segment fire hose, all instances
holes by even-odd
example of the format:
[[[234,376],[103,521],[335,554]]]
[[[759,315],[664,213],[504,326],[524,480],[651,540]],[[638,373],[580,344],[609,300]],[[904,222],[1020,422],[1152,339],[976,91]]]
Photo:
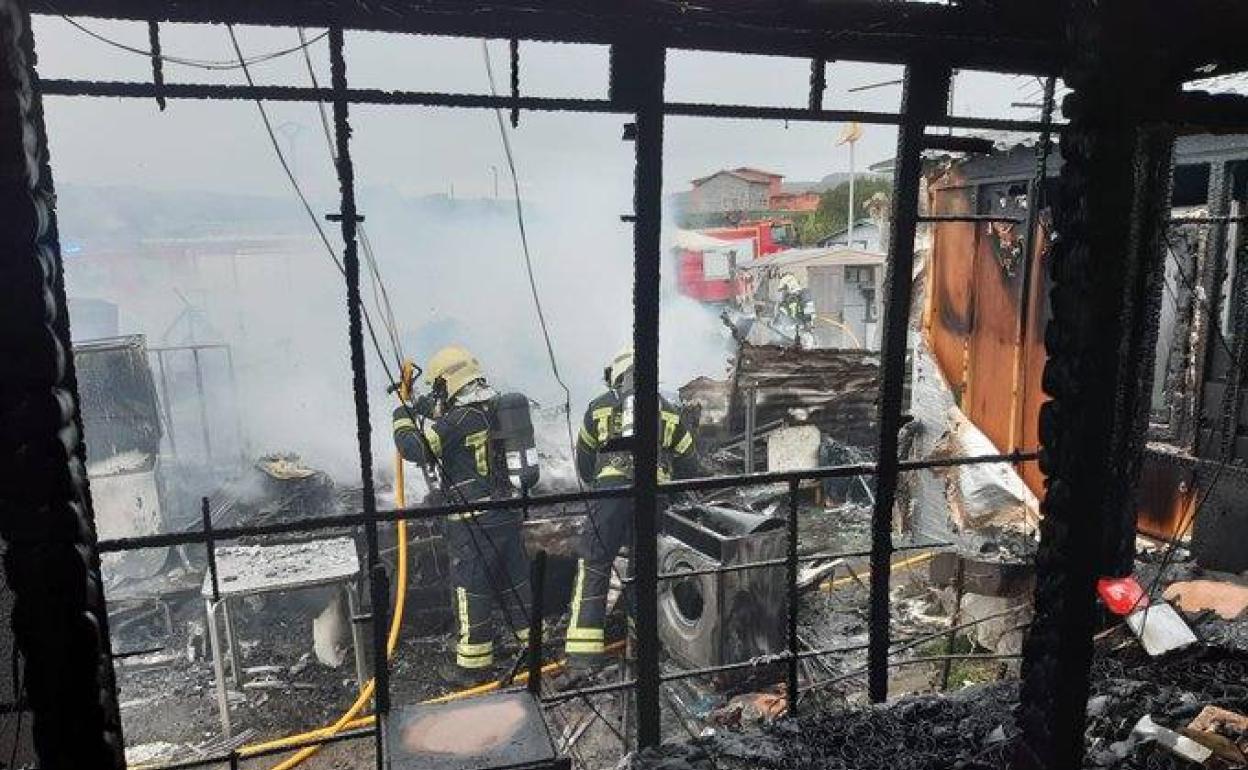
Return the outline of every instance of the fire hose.
[[[244,746],[239,755],[244,758],[286,743],[300,743],[310,739],[331,737],[365,720],[370,724],[376,721],[374,716],[359,717],[376,690],[375,676],[365,683],[356,699],[346,711],[331,725],[279,740]],[[386,644],[387,660],[393,657],[396,649],[404,612],[407,587],[407,522],[401,518],[396,524],[396,538],[397,542],[395,596]],[[402,363],[398,395],[403,403],[409,403],[412,383],[417,375],[416,366],[409,360]],[[272,770],[291,770],[320,751],[320,744],[302,747],[297,753],[275,766]],[[401,508],[405,506],[405,482],[403,457],[395,450],[395,483],[394,492],[397,505]]]
[[[243,759],[262,753],[319,739],[328,738],[341,732],[373,726],[377,720],[374,714],[359,716],[375,689],[375,680],[368,681],[351,707],[333,724],[303,733],[260,743],[249,744],[239,749],[239,756]],[[398,523],[398,578],[394,608],[387,645],[387,656],[394,656],[405,599],[407,543],[406,538],[406,523],[400,519]],[[498,690],[502,687],[501,679],[468,688],[455,691],[423,701],[424,705],[446,703]],[[319,745],[304,747],[297,753],[273,768],[272,770],[290,770],[315,754],[320,749]],[[405,502],[403,488],[404,477],[402,457],[396,457],[396,501],[401,508]],[[557,673],[566,667],[566,659],[547,663],[541,670],[544,675]],[[605,650],[609,653],[621,650],[625,643],[621,640],[608,645]],[[521,671],[514,679],[515,684],[528,681],[529,671]]]
[[[332,725],[275,741],[244,746],[239,753],[242,758],[287,744],[304,742],[311,739],[332,737],[341,731],[373,723],[375,716],[358,717],[374,694],[377,680],[373,677],[361,689],[355,701]],[[393,657],[396,648],[405,605],[407,581],[407,521],[399,520],[396,527],[397,546],[396,565],[396,587],[394,605],[386,645],[387,658]],[[322,746],[312,745],[300,749],[297,753],[275,766],[272,770],[291,770],[318,752]],[[403,459],[396,453],[396,471],[395,492],[397,505],[402,508],[405,504],[404,489]]]
[[[332,724],[302,733],[264,742],[245,745],[239,751],[240,758],[244,759],[273,750],[305,743],[312,740],[329,738],[344,731],[372,726],[377,722],[374,714],[360,716],[376,689],[376,678],[365,683],[356,699],[346,711]],[[396,526],[397,547],[396,592],[386,646],[387,659],[392,658],[396,649],[405,605],[407,582],[407,522],[400,518]],[[426,700],[422,704],[436,704],[450,702],[500,689],[503,685],[500,679]],[[303,746],[298,752],[272,768],[272,770],[291,770],[320,751],[321,745]],[[404,465],[403,457],[396,451],[395,458],[395,500],[399,508],[406,507]],[[412,383],[420,371],[409,361],[404,361],[399,396],[404,403],[409,403]],[[550,674],[562,670],[566,665],[565,659],[543,665],[542,674]],[[618,651],[625,643],[618,641],[606,647],[608,652]],[[518,683],[527,681],[529,674],[525,671],[518,674],[513,681]]]

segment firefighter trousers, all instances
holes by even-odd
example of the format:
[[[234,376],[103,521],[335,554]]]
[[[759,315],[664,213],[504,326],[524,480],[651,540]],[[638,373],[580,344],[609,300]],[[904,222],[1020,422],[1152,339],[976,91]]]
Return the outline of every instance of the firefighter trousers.
[[[529,561],[524,549],[521,530],[521,512],[500,510],[452,515],[447,522],[446,534],[451,561],[451,575],[454,592],[453,600],[458,632],[455,663],[463,669],[482,669],[492,667],[494,660],[494,609],[500,609],[506,622],[505,634],[513,634],[522,643],[527,641],[532,588],[529,583]]]
[[[632,498],[611,498],[601,500],[592,508],[582,540],[575,579],[565,651],[569,658],[593,658],[605,654],[605,626],[608,592],[612,567],[621,548],[632,540],[634,511]]]

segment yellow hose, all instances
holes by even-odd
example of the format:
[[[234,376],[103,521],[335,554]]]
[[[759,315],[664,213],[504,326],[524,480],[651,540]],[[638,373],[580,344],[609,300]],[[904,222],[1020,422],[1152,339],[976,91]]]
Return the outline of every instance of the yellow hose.
[[[916,556],[907,558],[894,563],[890,566],[890,573],[906,569],[931,560],[936,556],[936,552],[927,552]],[[860,582],[860,579],[855,575],[851,573],[852,575],[823,582],[820,586],[821,590],[829,592],[842,585],[852,582]]]
[[[501,679],[472,687],[456,691],[422,701],[423,705],[430,705],[451,702],[501,689]],[[243,751],[253,754],[258,752],[276,749],[301,743],[312,737],[325,737],[330,734],[328,727],[302,735],[290,736],[260,744],[249,745]],[[372,726],[375,722],[375,715],[368,715],[351,720],[341,730],[352,730]],[[544,665],[541,670],[544,675],[556,673],[566,667],[567,660],[557,660]],[[621,640],[607,645],[605,649],[608,653],[617,651],[623,648],[625,643]],[[513,681],[518,684],[527,682],[529,675],[527,670],[518,673]]]
[[[289,743],[297,743],[316,738],[328,738],[348,728],[354,723],[362,720],[356,719],[372,697],[376,686],[376,679],[370,679],[362,688],[354,703],[331,725],[276,741],[244,746],[239,753],[242,758]],[[386,646],[387,659],[392,657],[396,648],[405,605],[407,581],[407,528],[405,520],[400,519],[396,525],[397,551],[396,588],[394,606]],[[276,766],[271,770],[291,770],[318,752],[322,746],[314,745],[305,747]],[[403,508],[405,503],[403,459],[396,451],[396,467],[395,496],[398,507]]]
[[[832,326],[840,330],[850,337],[857,348],[861,349],[864,347],[861,342],[847,325],[824,315],[817,315],[816,319]]]

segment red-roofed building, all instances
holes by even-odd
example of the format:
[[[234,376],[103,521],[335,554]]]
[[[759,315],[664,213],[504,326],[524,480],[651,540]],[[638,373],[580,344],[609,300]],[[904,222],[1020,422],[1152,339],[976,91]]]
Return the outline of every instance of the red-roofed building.
[[[721,170],[710,175],[693,180],[688,209],[689,213],[709,213],[763,211],[770,209],[772,197],[780,194],[782,175],[747,167]]]
[[[768,209],[772,211],[797,212],[812,212],[818,209],[821,197],[818,192],[809,191],[805,192],[781,192],[770,196]]]

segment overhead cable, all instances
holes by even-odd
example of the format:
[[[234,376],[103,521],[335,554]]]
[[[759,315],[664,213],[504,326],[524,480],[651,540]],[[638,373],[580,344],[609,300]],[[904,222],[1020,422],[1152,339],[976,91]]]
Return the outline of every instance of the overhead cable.
[[[175,56],[151,49],[145,49],[123,43],[108,37],[86,26],[66,14],[59,14],[59,17],[84,34],[116,49],[169,63],[195,68],[214,71],[225,71],[243,69],[248,66],[272,60],[303,50],[325,38],[329,32],[323,32],[297,46],[266,53],[244,60],[204,60]]]

